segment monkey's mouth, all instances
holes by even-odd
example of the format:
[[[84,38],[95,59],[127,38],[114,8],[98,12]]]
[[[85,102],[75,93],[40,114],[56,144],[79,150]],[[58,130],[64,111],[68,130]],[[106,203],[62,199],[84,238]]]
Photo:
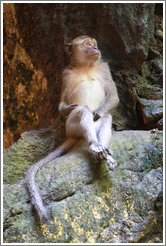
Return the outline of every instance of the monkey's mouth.
[[[99,52],[95,52],[90,54],[88,55],[90,56],[99,56]]]

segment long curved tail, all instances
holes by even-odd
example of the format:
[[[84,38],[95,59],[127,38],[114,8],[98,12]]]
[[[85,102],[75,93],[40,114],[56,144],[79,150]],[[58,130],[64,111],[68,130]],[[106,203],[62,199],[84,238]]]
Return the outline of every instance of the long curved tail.
[[[26,180],[27,184],[31,197],[31,202],[33,205],[39,216],[41,222],[42,220],[43,219],[47,219],[48,217],[46,209],[44,205],[38,189],[35,183],[35,177],[39,169],[50,162],[56,158],[61,156],[68,152],[76,143],[79,140],[70,138],[67,140],[59,147],[54,151],[49,154],[49,155],[32,165],[27,172],[25,176],[26,176]]]

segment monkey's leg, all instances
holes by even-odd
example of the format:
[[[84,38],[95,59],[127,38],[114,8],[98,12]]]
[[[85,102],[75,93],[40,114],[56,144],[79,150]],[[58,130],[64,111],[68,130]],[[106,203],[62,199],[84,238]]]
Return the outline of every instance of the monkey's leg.
[[[98,157],[102,157],[99,159],[108,159],[108,149],[100,143],[99,143],[97,135],[97,130],[95,129],[99,128],[100,130],[103,129],[106,123],[105,123],[104,119],[99,121],[99,122],[96,127],[96,123],[93,120],[93,115],[91,111],[86,107],[82,106],[79,106],[71,112],[66,122],[66,134],[68,138],[73,137],[77,138],[82,137],[84,137],[89,146],[90,150],[94,153],[96,154],[97,152]],[[109,139],[105,142],[109,142],[110,138],[109,136]],[[101,126],[103,122],[103,126],[101,128]],[[102,131],[101,134],[102,136]],[[111,131],[109,134],[110,135]]]
[[[109,115],[108,115],[101,118],[94,122],[95,126],[95,128],[97,136],[97,140],[98,144],[94,143],[89,147],[93,150],[94,150],[94,152],[98,153],[99,158],[101,159],[105,158],[106,155],[108,151],[108,145],[110,141],[111,137],[111,131],[112,117]]]
[[[107,115],[103,117],[98,120],[96,129],[97,133],[98,140],[100,144],[106,148],[108,148],[109,143],[111,138],[112,132],[112,117],[111,115]]]
[[[82,106],[80,106],[78,107],[72,111],[68,118],[66,122],[66,133],[67,137],[75,137],[79,138],[80,137],[84,137],[89,146],[90,145],[94,143],[98,143],[97,135],[94,122],[93,119],[93,115],[91,111],[86,107]]]
[[[106,115],[95,122],[95,125],[97,133],[98,141],[103,147],[103,151],[99,152],[98,153],[99,159],[104,159],[106,160],[108,165],[111,170],[115,169],[114,168],[117,164],[115,160],[113,159],[112,154],[112,153],[108,148],[109,143],[111,138],[112,132],[112,116],[110,115]]]

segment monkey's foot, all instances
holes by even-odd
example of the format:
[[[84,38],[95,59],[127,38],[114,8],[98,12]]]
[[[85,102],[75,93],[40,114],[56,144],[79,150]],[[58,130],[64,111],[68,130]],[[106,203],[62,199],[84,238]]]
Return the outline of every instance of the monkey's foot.
[[[117,166],[117,164],[116,160],[113,159],[112,155],[108,154],[107,153],[106,159],[109,169],[112,170]]]
[[[112,151],[107,148],[105,148],[103,152],[98,154],[100,159],[100,160],[105,159],[107,162],[109,169],[112,170],[117,166],[117,163],[115,159],[114,161],[114,158],[112,156]]]
[[[105,159],[107,152],[104,150],[106,150],[101,144],[95,143],[93,145],[92,143],[89,147],[91,151],[92,150],[93,153],[97,154],[97,155],[101,161],[102,160]]]
[[[117,164],[116,160],[113,159],[111,150],[107,149],[109,148],[104,148],[102,145],[98,144],[95,143],[95,144],[90,145],[90,149],[96,154],[97,154],[98,159],[101,161],[102,160],[106,160],[108,165],[109,169],[112,170],[117,166]]]

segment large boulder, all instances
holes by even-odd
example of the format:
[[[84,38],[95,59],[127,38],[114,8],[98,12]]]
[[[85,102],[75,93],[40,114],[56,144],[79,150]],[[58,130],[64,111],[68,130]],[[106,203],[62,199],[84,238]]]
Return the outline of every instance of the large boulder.
[[[41,226],[30,202],[30,196],[27,189],[24,177],[24,173],[28,168],[33,163],[50,152],[53,148],[53,137],[50,129],[43,129],[39,131],[25,132],[17,142],[4,153],[4,236],[4,243],[111,243],[162,242],[162,132],[154,131],[129,131],[113,132],[112,139],[110,145],[118,164],[114,171],[110,171],[105,161],[97,164],[85,144],[81,143],[67,154],[54,160],[44,167],[37,173],[36,182],[48,211],[50,213],[51,219]]]

